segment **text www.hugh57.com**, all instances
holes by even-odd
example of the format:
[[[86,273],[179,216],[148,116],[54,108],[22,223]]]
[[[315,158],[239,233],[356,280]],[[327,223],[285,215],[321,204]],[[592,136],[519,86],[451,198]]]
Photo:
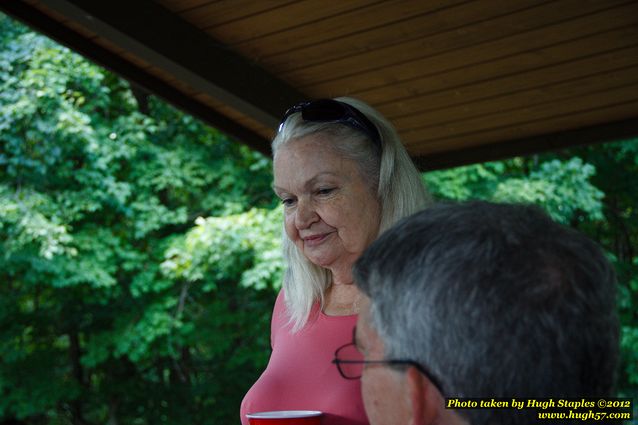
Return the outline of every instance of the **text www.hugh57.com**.
[[[543,420],[578,420],[585,421],[590,420],[594,421],[609,420],[628,420],[632,418],[631,413],[625,412],[596,412],[592,411],[582,412],[569,410],[569,412],[538,412],[538,419]]]

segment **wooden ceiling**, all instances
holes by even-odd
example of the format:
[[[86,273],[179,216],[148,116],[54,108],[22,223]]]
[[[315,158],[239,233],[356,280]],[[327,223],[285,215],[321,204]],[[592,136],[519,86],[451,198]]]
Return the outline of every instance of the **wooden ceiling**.
[[[424,170],[440,168],[587,143],[593,143],[638,136],[638,1],[620,0],[346,0],[137,0],[125,1],[38,0],[0,1],[0,9],[203,119],[241,141],[267,154],[279,118],[288,105],[302,99],[349,95],[368,101],[395,124],[409,151]]]

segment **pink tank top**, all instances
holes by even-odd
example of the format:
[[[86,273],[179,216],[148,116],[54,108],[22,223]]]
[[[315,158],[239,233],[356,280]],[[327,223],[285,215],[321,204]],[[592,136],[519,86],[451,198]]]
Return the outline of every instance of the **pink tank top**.
[[[271,338],[272,352],[268,366],[243,399],[240,411],[242,425],[249,425],[245,414],[265,411],[280,410],[318,410],[324,412],[323,425],[367,425],[368,421],[363,406],[360,389],[360,380],[346,380],[339,373],[335,365],[331,363],[336,349],[352,340],[352,332],[357,320],[357,316],[329,316],[320,311],[318,304],[314,307],[307,325],[295,334],[291,332],[282,291],[277,298],[274,309],[271,326]]]

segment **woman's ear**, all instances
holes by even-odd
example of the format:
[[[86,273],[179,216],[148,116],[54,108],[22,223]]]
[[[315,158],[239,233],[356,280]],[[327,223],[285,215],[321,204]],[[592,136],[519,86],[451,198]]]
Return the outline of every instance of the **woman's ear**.
[[[414,367],[409,367],[406,376],[411,409],[410,415],[411,419],[410,425],[428,425],[435,424],[440,416],[441,411],[444,407],[444,400],[438,390],[427,377]]]

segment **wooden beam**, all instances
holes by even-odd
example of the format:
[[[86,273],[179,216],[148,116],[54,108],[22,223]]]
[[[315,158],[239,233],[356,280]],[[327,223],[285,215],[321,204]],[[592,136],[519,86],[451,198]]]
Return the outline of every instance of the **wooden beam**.
[[[205,33],[151,0],[124,0],[101,1],[71,0],[41,0],[42,4],[67,17],[147,62],[162,69],[196,90],[208,95],[242,113],[251,117],[265,126],[275,129],[284,111],[292,104],[305,99],[304,95],[277,78],[269,74],[257,65],[217,42]]]
[[[517,156],[521,156],[591,144],[613,142],[638,137],[638,117],[625,120],[550,134],[490,144],[459,150],[428,154],[413,158],[419,169],[424,172],[450,168],[476,163],[506,159]]]

